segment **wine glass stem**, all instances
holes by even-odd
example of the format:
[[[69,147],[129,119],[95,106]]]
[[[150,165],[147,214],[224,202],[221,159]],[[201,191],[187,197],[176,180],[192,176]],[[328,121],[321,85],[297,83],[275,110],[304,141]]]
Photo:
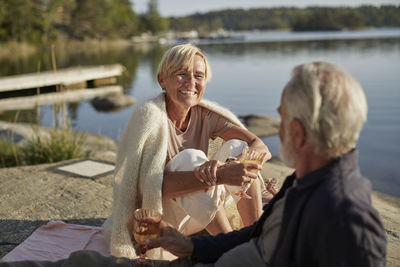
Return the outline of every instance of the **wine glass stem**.
[[[143,264],[146,263],[146,257],[144,253],[141,253],[139,257],[138,262],[139,264]]]

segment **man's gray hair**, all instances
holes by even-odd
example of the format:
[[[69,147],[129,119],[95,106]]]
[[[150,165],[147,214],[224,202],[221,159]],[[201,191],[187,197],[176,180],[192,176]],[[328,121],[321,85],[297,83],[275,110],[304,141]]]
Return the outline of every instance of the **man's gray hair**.
[[[330,157],[337,157],[346,153],[356,145],[361,129],[367,118],[367,103],[365,95],[359,83],[348,73],[338,66],[327,62],[312,62],[295,67],[292,72],[292,78],[286,86],[283,98],[283,104],[288,123],[294,118],[300,120],[310,136],[309,140],[315,147],[318,153]]]

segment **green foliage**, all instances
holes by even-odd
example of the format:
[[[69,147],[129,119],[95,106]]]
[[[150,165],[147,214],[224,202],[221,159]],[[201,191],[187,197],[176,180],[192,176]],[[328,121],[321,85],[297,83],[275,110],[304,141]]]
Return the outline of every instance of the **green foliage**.
[[[131,4],[129,0],[117,0],[112,2],[114,3],[110,7],[109,15],[109,19],[111,23],[115,29],[118,37],[127,38],[131,37],[134,34],[138,32],[139,26],[139,18],[131,7]]]
[[[379,7],[371,6],[363,6],[355,8],[346,8],[310,7],[302,9],[298,8],[266,8],[243,10],[245,9],[230,9],[206,13],[202,14],[198,13],[188,16],[182,17],[174,17],[170,18],[170,29],[177,31],[184,31],[196,29],[198,32],[216,30],[216,27],[237,31],[258,29],[263,30],[289,29],[302,31],[307,30],[331,30],[356,29],[366,27],[400,27],[400,6],[383,6]]]
[[[76,158],[83,156],[82,151],[82,145],[85,137],[84,133],[73,132],[69,129],[65,130],[55,129],[50,129],[50,138],[41,138],[39,134],[27,142],[27,143],[21,150],[24,156],[24,162],[28,165],[38,164],[43,163],[49,163],[56,162],[69,159]]]
[[[202,14],[198,13],[189,16],[165,18],[160,15],[157,8],[157,0],[149,0],[148,11],[139,17],[134,10],[130,0],[0,0],[0,42],[7,42],[48,43],[58,39],[72,38],[81,40],[88,39],[105,39],[128,38],[146,31],[156,34],[169,30],[179,31],[196,30],[201,34],[222,28],[228,30],[274,30],[281,29],[304,30],[331,30],[354,29],[366,27],[400,27],[400,5],[364,6],[353,8],[338,7],[332,8],[322,7],[294,8],[282,8],[232,9],[210,12]]]
[[[5,167],[10,167],[18,165],[19,159],[20,150],[19,147],[9,142],[4,139],[0,139],[0,167],[4,168]]]
[[[0,29],[1,27],[0,36],[0,40],[12,40],[20,42],[31,42],[35,43],[40,42],[42,37],[44,37],[44,29],[41,9],[42,7],[42,1],[38,0],[31,1],[25,0],[16,0],[12,1],[6,0],[0,0]]]
[[[73,132],[69,129],[63,130],[54,128],[50,130],[50,136],[47,138],[41,137],[38,133],[24,145],[22,146],[16,145],[0,138],[0,167],[8,167],[24,165],[31,165],[45,163],[51,163],[81,157],[83,156],[82,147],[86,134],[82,133]]]
[[[47,43],[62,37],[81,39],[94,38],[98,39],[111,38],[127,38],[138,33],[139,18],[133,9],[129,0],[12,0],[0,0],[0,41],[12,41],[34,43]]]
[[[69,29],[70,32],[73,37],[78,39],[93,38],[97,39],[108,38],[126,38],[131,36],[137,32],[138,26],[138,17],[131,7],[129,0],[81,0],[76,2],[76,7],[72,10],[71,15],[72,20]]]
[[[365,23],[364,18],[359,11],[355,9],[341,8],[311,8],[309,13],[305,15],[303,14],[296,16],[292,24],[292,29],[296,31],[307,31],[312,30],[316,31],[329,30],[355,29],[364,27]]]
[[[143,16],[142,17],[143,31],[149,31],[154,34],[155,34],[166,31],[168,29],[169,25],[169,20],[165,18],[161,17],[161,16],[158,11],[157,2],[156,0],[150,0],[148,5],[148,9],[147,13]]]

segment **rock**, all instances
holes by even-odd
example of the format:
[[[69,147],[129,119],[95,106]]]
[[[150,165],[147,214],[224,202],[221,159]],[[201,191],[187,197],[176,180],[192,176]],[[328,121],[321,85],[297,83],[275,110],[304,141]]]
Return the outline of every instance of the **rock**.
[[[243,115],[238,117],[243,120],[244,123],[248,129],[250,131],[257,135],[259,137],[265,137],[270,136],[277,135],[279,130],[280,119],[266,116],[258,115]]]
[[[100,226],[111,212],[112,196],[112,174],[99,177],[94,180],[72,175],[66,175],[52,170],[64,164],[69,161],[50,164],[45,164],[12,168],[0,168],[0,259],[29,236],[40,226],[45,224],[51,220],[60,220],[71,223]]]
[[[113,174],[108,173],[95,179],[89,179],[52,171],[58,166],[64,165],[70,161],[56,163],[10,168],[0,168],[0,259],[28,237],[40,226],[45,224],[50,220],[62,220],[69,223],[100,226],[110,214],[112,205],[112,186]],[[400,198],[393,197],[373,191],[372,199],[373,205],[379,212],[386,231],[388,240],[387,255],[387,266],[400,266],[400,220],[399,216]],[[115,162],[115,154],[117,147],[113,140],[105,137],[88,134],[84,145],[88,154],[88,158]],[[276,178],[279,188],[285,177],[292,173],[293,169],[286,167],[278,157],[274,157],[263,165],[262,173],[264,179]],[[239,229],[242,225],[236,206],[232,204],[227,207],[227,216],[234,229]],[[0,122],[0,131],[5,129],[4,123]],[[39,129],[47,132],[44,128]]]
[[[36,126],[30,124],[18,123],[13,123],[2,121],[0,121],[0,138],[5,139],[10,142],[12,142],[19,145],[23,145],[26,141],[34,136],[38,136],[38,135],[42,138],[48,138],[50,135],[47,128]]]
[[[98,97],[94,98],[91,102],[94,108],[98,111],[116,111],[128,106],[132,105],[135,101],[134,98],[128,95],[117,93],[119,94],[112,94],[100,97]]]
[[[89,158],[100,160],[110,161],[111,162],[115,162],[117,149],[117,143],[111,138],[104,136],[85,133],[85,139],[83,145],[83,150],[85,155]]]

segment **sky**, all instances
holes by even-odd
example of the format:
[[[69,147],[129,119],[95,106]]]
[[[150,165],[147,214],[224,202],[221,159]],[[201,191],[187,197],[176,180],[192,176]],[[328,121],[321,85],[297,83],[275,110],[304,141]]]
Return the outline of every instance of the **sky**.
[[[185,0],[158,0],[158,9],[162,16],[182,16],[192,14],[198,12],[202,13],[214,10],[218,10],[230,8],[244,8],[242,9],[256,8],[286,6],[304,7],[309,6],[350,6],[352,7],[366,4],[378,6],[385,4],[391,4],[400,5],[400,0],[199,0],[195,1]],[[134,10],[138,13],[144,13],[147,9],[148,0],[130,0],[134,5]]]

